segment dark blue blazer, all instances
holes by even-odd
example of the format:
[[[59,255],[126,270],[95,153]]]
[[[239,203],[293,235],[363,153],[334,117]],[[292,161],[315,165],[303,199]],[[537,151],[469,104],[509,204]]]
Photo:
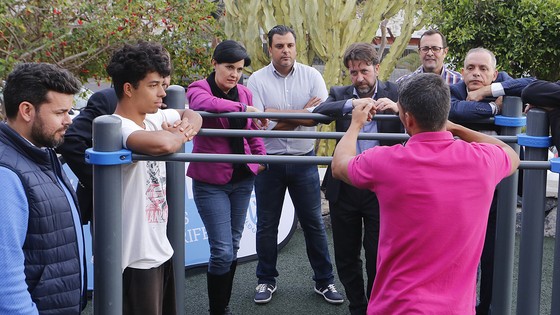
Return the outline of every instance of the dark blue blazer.
[[[336,132],[346,132],[351,123],[351,119],[343,118],[342,110],[347,100],[354,98],[353,92],[355,87],[351,85],[347,86],[337,86],[331,87],[327,100],[315,109],[312,113],[320,113],[337,119],[335,125]],[[346,184],[341,181],[332,177],[331,165],[329,165],[323,181],[323,187],[326,187],[325,194],[326,199],[335,203],[338,198],[341,184]],[[388,98],[396,102],[398,98],[398,85],[394,83],[378,81],[378,87],[375,99],[384,98]],[[377,120],[378,133],[404,133],[404,128],[399,119],[394,120]],[[380,141],[380,145],[392,145],[401,143],[397,141]]]
[[[451,107],[449,115],[449,119],[453,121],[458,121],[462,122],[475,120],[483,118],[492,117],[492,109],[489,103],[495,100],[495,98],[491,98],[480,101],[466,101],[467,95],[467,89],[463,79],[459,82],[449,86],[451,97]],[[505,72],[499,72],[497,78],[493,83],[500,82],[507,96],[520,96],[523,89],[530,83],[535,80],[532,78],[526,78],[514,79]]]
[[[63,158],[78,178],[79,182],[76,192],[80,208],[82,224],[86,224],[93,219],[93,166],[85,163],[85,150],[92,147],[92,122],[96,117],[104,115],[110,115],[114,113],[118,100],[114,88],[106,88],[95,93],[89,98],[86,106],[73,121],[66,133],[64,143],[55,150],[63,156]]]

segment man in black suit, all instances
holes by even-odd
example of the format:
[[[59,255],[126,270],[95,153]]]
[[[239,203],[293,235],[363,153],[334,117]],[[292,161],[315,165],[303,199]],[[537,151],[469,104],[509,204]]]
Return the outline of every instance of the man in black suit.
[[[60,146],[56,149],[63,157],[79,180],[76,192],[77,194],[81,215],[82,224],[86,224],[93,220],[93,167],[85,162],[85,150],[92,147],[92,122],[96,117],[104,115],[110,115],[114,113],[118,100],[115,92],[113,88],[107,88],[95,93],[88,99],[87,106],[74,118],[72,123],[65,134],[64,144]]]
[[[376,272],[376,263],[379,233],[379,205],[376,195],[371,191],[358,189],[332,177],[330,165],[323,181],[323,185],[326,189],[325,195],[329,203],[335,254],[335,260],[339,278],[343,284],[350,303],[349,308],[351,314],[366,314],[367,304]],[[339,118],[336,122],[336,132],[346,132],[351,121],[342,117],[350,114],[355,106],[362,104],[373,104],[376,113],[397,115],[397,84],[377,80],[379,61],[376,50],[370,43],[356,43],[349,46],[344,55],[344,63],[350,74],[352,85],[331,87],[328,98],[325,102],[315,108],[313,112]],[[365,125],[361,132],[402,133],[404,129],[398,118],[394,120],[374,120]],[[358,140],[357,145],[358,153],[377,145],[394,145],[396,141]],[[367,282],[367,289],[364,285],[361,252],[362,243],[365,251]]]
[[[521,95],[523,103],[527,103],[531,105],[525,110],[527,111],[533,107],[537,107],[543,109],[547,112],[549,120],[553,145],[560,151],[560,81],[552,82],[541,80],[536,80],[530,84],[523,90]]]
[[[502,100],[503,96],[520,96],[524,88],[535,79],[525,78],[513,79],[506,73],[496,71],[496,56],[490,51],[483,48],[474,48],[469,51],[465,58],[462,72],[463,80],[456,84],[450,85],[451,107],[449,119],[460,123],[474,130],[488,130],[499,131],[499,126],[491,125],[482,126],[478,125],[470,126],[469,121],[483,118],[492,117],[500,113],[503,105]],[[497,200],[495,193],[491,206],[487,226],[485,241],[480,263],[481,273],[479,302],[476,308],[476,315],[483,315],[489,314],[492,297],[495,240],[496,234]]]

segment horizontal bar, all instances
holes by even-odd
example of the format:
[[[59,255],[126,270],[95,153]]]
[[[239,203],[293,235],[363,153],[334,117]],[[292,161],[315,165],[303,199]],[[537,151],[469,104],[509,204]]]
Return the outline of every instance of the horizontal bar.
[[[151,156],[132,153],[132,157],[134,161],[162,161],[197,162],[217,162],[240,163],[284,164],[308,164],[327,165],[331,163],[333,157],[313,156],[274,155],[252,155],[230,154],[218,154],[196,153],[177,153],[169,155],[159,156]],[[521,161],[519,169],[550,169],[550,161]]]
[[[305,131],[286,131],[264,130],[245,130],[223,129],[210,129],[204,128],[199,131],[198,135],[202,136],[217,137],[251,137],[274,138],[290,138],[323,139],[339,139],[343,137],[345,133],[343,132],[327,132]],[[409,139],[408,134],[392,133],[360,133],[357,139],[378,140],[405,141]],[[507,143],[517,143],[517,136],[493,136]]]
[[[204,128],[199,131],[198,135],[212,137],[251,137],[274,138],[323,139],[339,139],[343,137],[345,133],[343,132],[327,132],[305,131],[283,131],[261,130],[245,130],[223,129],[208,129]],[[358,139],[364,139],[404,141],[410,138],[407,134],[385,133],[360,133]]]
[[[175,154],[160,156],[152,156],[136,154],[132,154],[133,160],[173,161],[196,162],[217,162],[240,163],[251,163],[274,164],[311,164],[326,165],[330,164],[332,157],[308,156],[278,155],[252,155],[230,154],[189,153],[175,153]]]
[[[291,113],[269,112],[239,112],[217,113],[213,113],[202,111],[196,111],[204,118],[258,118],[281,119],[310,119],[320,121],[326,121],[352,119],[350,114],[339,117],[333,117],[316,113]],[[483,124],[494,124],[494,117],[489,117],[491,118],[479,119],[466,122],[456,121],[456,123]],[[399,115],[382,114],[375,114],[372,119],[375,120],[399,120]]]

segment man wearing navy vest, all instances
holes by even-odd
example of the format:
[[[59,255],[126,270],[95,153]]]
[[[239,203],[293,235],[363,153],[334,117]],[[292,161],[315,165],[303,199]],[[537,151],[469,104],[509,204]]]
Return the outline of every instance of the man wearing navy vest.
[[[47,63],[25,63],[17,66],[7,78],[4,91],[5,110],[7,121],[0,123],[0,194],[2,219],[0,223],[0,278],[2,282],[0,289],[0,314],[79,314],[86,304],[84,240],[75,194],[69,181],[63,172],[54,148],[61,144],[66,130],[72,122],[69,112],[73,104],[73,96],[80,90],[80,82],[66,70]]]

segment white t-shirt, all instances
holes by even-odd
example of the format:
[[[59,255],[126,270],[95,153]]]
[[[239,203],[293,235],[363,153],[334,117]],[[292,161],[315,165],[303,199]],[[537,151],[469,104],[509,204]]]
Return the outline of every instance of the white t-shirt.
[[[122,167],[123,183],[122,224],[122,271],[128,267],[139,269],[151,269],[159,266],[171,258],[174,253],[166,234],[168,215],[168,206],[166,198],[166,173],[165,162],[159,161],[138,161]],[[143,129],[131,120],[115,114],[114,115],[122,120],[123,147],[127,148],[126,143],[129,136],[134,132],[140,130],[153,131],[162,130],[161,124],[165,121],[172,123],[180,119],[179,113],[174,109],[160,110],[156,113],[147,115],[144,121],[145,129]]]

